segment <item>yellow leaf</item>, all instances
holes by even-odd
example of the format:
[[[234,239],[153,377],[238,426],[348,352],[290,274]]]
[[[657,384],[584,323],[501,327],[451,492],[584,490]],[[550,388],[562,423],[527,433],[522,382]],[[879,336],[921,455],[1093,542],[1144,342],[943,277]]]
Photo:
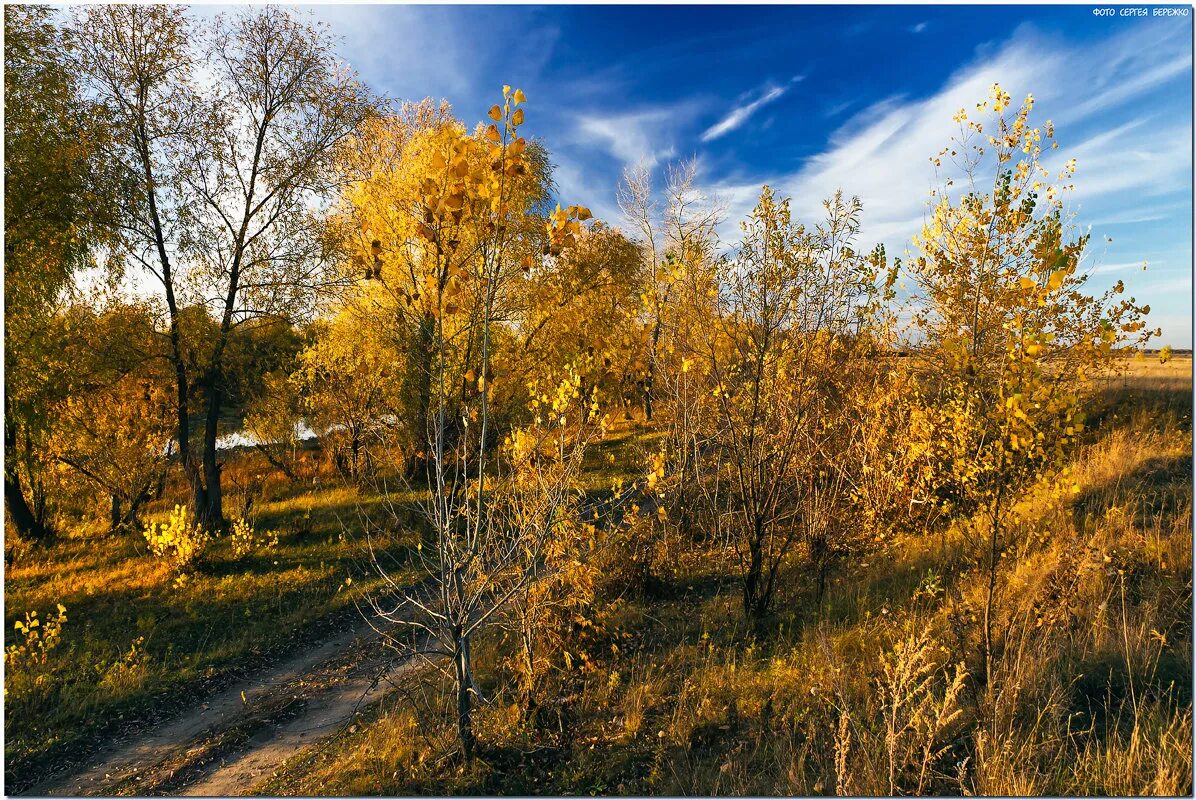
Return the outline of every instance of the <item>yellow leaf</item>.
[[[497,142],[501,140],[501,135],[496,125],[492,123],[488,127],[485,134],[487,139],[494,142]]]
[[[577,206],[577,219],[584,221],[592,218],[592,214],[588,208],[583,206]]]
[[[489,111],[489,117],[494,120],[498,121],[502,119],[503,113],[501,108],[498,104],[494,104]]]
[[[508,85],[504,84],[502,88],[503,94],[505,98],[510,92],[511,87]]]
[[[523,103],[526,99],[525,95],[521,89],[516,89],[512,97],[514,103],[519,104]]]
[[[518,109],[512,114],[511,121],[512,125],[519,125],[523,123],[524,119],[524,112],[522,109]]]

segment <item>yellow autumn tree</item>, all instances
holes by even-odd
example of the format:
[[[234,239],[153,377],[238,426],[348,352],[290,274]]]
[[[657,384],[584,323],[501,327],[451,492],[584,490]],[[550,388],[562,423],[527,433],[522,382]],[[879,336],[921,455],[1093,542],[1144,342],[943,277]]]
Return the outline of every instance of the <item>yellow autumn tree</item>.
[[[931,217],[916,241],[917,255],[905,265],[913,284],[920,392],[910,424],[915,442],[908,455],[922,501],[930,513],[963,519],[983,587],[980,620],[981,677],[990,689],[999,644],[995,639],[1000,567],[1024,539],[1025,523],[1017,518],[1016,506],[1030,486],[1048,481],[1058,494],[1071,490],[1063,457],[1084,426],[1087,388],[1091,379],[1116,368],[1116,347],[1143,342],[1151,335],[1142,319],[1150,309],[1124,297],[1122,282],[1097,295],[1088,292],[1088,276],[1078,270],[1089,236],[1073,234],[1064,202],[1077,166],[1075,160],[1048,164],[1047,154],[1056,147],[1052,123],[1034,124],[1032,95],[1015,107],[1006,91],[994,84],[989,98],[970,113],[962,108],[956,116],[959,135],[931,160],[944,171],[943,186],[934,193]]]
[[[510,425],[496,387],[506,382],[506,398],[517,396],[509,376],[496,373],[504,350],[518,333],[518,289],[530,258],[559,259],[583,237],[589,210],[576,205],[541,214],[545,173],[541,157],[519,132],[525,120],[523,91],[504,86],[502,102],[489,109],[490,121],[471,132],[442,113],[417,115],[412,132],[403,127],[381,144],[404,155],[396,169],[371,172],[349,191],[349,213],[357,215],[371,282],[379,282],[377,307],[390,309],[395,338],[412,343],[405,368],[416,382],[413,424],[420,447],[428,498],[417,505],[429,535],[417,558],[433,587],[425,592],[399,587],[374,601],[378,614],[424,636],[416,648],[449,656],[461,753],[467,761],[477,752],[472,715],[478,701],[471,648],[476,633],[499,622],[505,605],[538,577],[546,547],[572,515],[572,497],[584,450],[599,423],[592,391],[584,391],[576,370],[538,375],[517,391],[532,397],[526,425]]]
[[[740,570],[744,615],[758,624],[771,612],[783,569],[798,556],[823,580],[834,558],[850,549],[858,528],[850,511],[854,479],[846,469],[854,442],[851,416],[846,411],[860,377],[872,370],[864,360],[882,260],[879,250],[868,256],[855,250],[861,204],[838,195],[826,203],[826,222],[810,229],[793,219],[788,204],[765,186],[750,218],[743,225],[743,237],[736,255],[720,263],[714,313],[694,351],[683,355],[681,371],[701,377],[700,392],[692,385],[693,402],[685,412],[694,415],[693,438],[683,444],[690,452],[700,498],[701,520],[724,540]],[[665,474],[662,456],[656,474]]]
[[[439,358],[447,358],[445,379],[454,389],[453,404],[477,390],[477,362],[482,348],[472,311],[488,291],[497,313],[508,319],[515,314],[515,285],[522,281],[532,257],[538,258],[543,244],[543,216],[533,212],[546,204],[549,185],[547,158],[542,148],[517,135],[503,145],[497,119],[470,131],[454,117],[448,105],[426,102],[402,105],[395,113],[371,120],[345,155],[344,167],[353,180],[346,193],[342,214],[343,228],[351,233],[347,243],[349,276],[374,287],[358,299],[359,313],[370,313],[378,320],[393,320],[392,335],[404,351],[402,370],[404,408],[411,419],[426,420],[436,401]],[[462,267],[473,260],[494,258],[495,285],[487,288],[478,275]],[[493,218],[477,225],[466,200],[490,204]],[[439,329],[446,334],[446,351],[437,354],[433,339]],[[482,179],[501,177],[502,193]],[[503,243],[501,259],[494,257],[493,245],[499,237]],[[424,438],[421,430],[412,451],[427,456],[417,444]],[[502,390],[514,391],[514,382],[507,381]],[[415,469],[423,460],[412,459],[408,468]],[[501,161],[506,152],[511,163]]]
[[[644,268],[637,246],[620,231],[599,222],[581,230],[574,245],[557,256],[528,261],[519,289],[517,334],[507,361],[515,378],[529,378],[547,369],[559,371],[577,366],[584,387],[599,388],[606,403],[631,393],[636,378],[636,351],[624,345],[624,338],[638,326],[639,298],[644,283]]]
[[[334,461],[349,481],[357,484],[372,471],[375,450],[387,446],[391,435],[402,422],[397,416],[400,377],[398,353],[379,332],[354,313],[354,306],[348,306],[332,319],[314,326],[314,341],[298,355],[297,369],[291,376],[309,423],[331,445]]]

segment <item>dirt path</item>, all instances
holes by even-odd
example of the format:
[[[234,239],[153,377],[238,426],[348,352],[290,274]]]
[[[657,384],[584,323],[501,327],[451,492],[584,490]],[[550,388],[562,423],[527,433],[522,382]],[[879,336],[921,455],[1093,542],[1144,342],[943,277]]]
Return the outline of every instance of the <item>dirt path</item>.
[[[230,796],[244,793],[269,776],[286,760],[351,720],[357,710],[378,699],[390,687],[390,683],[421,666],[422,662],[405,660],[390,666],[380,677],[375,670],[369,670],[323,692],[308,702],[302,714],[279,724],[267,726],[252,737],[245,747],[217,761],[197,775],[193,775],[176,793],[188,796]]]
[[[21,793],[27,796],[62,796],[152,792],[228,795],[251,788],[256,776],[334,728],[338,722],[349,719],[374,682],[385,655],[380,636],[363,620],[358,620],[349,629],[225,689],[190,710],[131,740],[112,744],[75,772],[50,778]],[[175,773],[188,782],[198,781],[188,788],[180,785]],[[221,754],[203,762],[205,750]],[[400,664],[390,670],[396,673],[408,667]],[[383,688],[380,684],[370,698]]]

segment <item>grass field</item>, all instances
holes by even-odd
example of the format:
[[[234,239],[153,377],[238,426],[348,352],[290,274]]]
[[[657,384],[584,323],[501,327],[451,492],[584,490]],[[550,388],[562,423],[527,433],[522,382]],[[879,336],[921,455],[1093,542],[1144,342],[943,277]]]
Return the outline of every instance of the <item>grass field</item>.
[[[102,535],[87,527],[63,536],[49,546],[20,553],[6,571],[7,645],[13,644],[13,623],[32,610],[45,620],[59,603],[68,610],[59,643],[47,654],[45,666],[22,673],[9,670],[6,686],[6,774],[10,782],[24,783],[42,769],[70,759],[93,747],[104,734],[140,727],[144,722],[291,648],[300,647],[319,630],[359,618],[355,602],[371,583],[361,563],[361,546],[353,535],[358,508],[368,510],[380,498],[343,487],[323,488],[297,487],[268,475],[255,509],[257,531],[277,533],[277,544],[236,558],[227,537],[214,541],[196,573],[178,587],[165,564],[152,557],[141,534]],[[234,485],[238,477],[265,475],[268,467],[251,450],[236,453],[226,470]],[[147,519],[163,517],[172,502],[184,496],[184,487],[176,482],[146,514]],[[411,536],[400,533],[381,545],[400,558]]]
[[[57,604],[66,608],[66,623],[44,663],[8,672],[6,684],[6,778],[17,786],[35,781],[40,773],[76,759],[114,733],[135,730],[260,665],[303,646],[324,630],[361,621],[360,600],[378,584],[359,533],[361,515],[377,516],[383,496],[371,488],[349,489],[332,475],[323,475],[324,487],[287,482],[253,450],[242,449],[231,455],[224,474],[235,492],[226,500],[229,514],[236,513],[246,498],[236,487],[254,487],[253,517],[258,534],[278,542],[238,558],[227,536],[213,541],[195,573],[179,586],[167,566],[153,556],[139,532],[110,535],[95,523],[80,523],[47,546],[20,548],[5,571],[6,645],[20,644],[13,624],[32,611],[42,620],[55,617]],[[588,455],[587,489],[600,495],[636,461],[641,433],[627,421]],[[400,565],[394,577],[403,582],[420,576],[401,567],[418,536],[411,530],[395,531],[388,537],[372,539],[380,554]],[[149,521],[165,518],[174,502],[185,502],[186,488],[176,473],[161,500],[150,505],[143,516]]]
[[[957,533],[902,539],[832,580],[820,610],[801,575],[788,574],[779,610],[763,634],[743,624],[734,572],[724,550],[708,542],[670,541],[647,583],[614,552],[602,566],[594,620],[568,660],[555,658],[531,713],[501,688],[516,683],[505,671],[512,643],[497,632],[478,644],[481,757],[471,768],[459,767],[440,677],[432,672],[368,710],[362,720],[294,758],[259,790],[273,794],[551,793],[722,794],[905,793],[1184,794],[1191,791],[1191,478],[1191,359],[1133,361],[1128,376],[1103,383],[1092,429],[1071,465],[1081,490],[1063,508],[1042,503],[1004,589],[1009,647],[997,714],[982,720],[964,688],[952,688],[956,662],[968,663],[969,646],[953,624],[976,592]],[[27,784],[43,770],[76,758],[116,731],[134,728],[313,638],[315,632],[357,620],[356,601],[373,585],[355,531],[357,514],[380,503],[379,495],[338,486],[293,485],[275,477],[252,451],[241,451],[226,468],[233,486],[257,482],[256,529],[277,532],[277,544],[237,558],[226,538],[216,541],[197,572],[180,587],[136,533],[111,537],[84,526],[46,547],[15,552],[6,574],[6,645],[16,642],[13,624],[31,610],[45,620],[62,603],[68,619],[43,665],[8,672],[6,683],[6,775],[11,784]],[[641,423],[625,420],[589,455],[585,490],[598,494],[639,470],[656,434]],[[381,546],[400,561],[415,535],[396,531]],[[147,515],[160,518],[184,489],[176,481]]]
[[[257,789],[270,794],[812,794],[967,793],[992,794],[1188,794],[1192,787],[1191,359],[1134,363],[1127,377],[1104,384],[1096,424],[1071,465],[1081,491],[1061,509],[1029,511],[1032,532],[1005,587],[1008,642],[995,714],[981,719],[965,685],[954,687],[955,663],[969,660],[952,622],[978,591],[966,573],[959,536],[906,539],[831,584],[823,610],[816,612],[799,576],[789,575],[790,587],[767,635],[759,638],[741,622],[736,585],[718,550],[678,542],[653,586],[637,585],[612,564],[602,594],[603,621],[586,660],[557,664],[539,691],[544,700],[530,715],[501,688],[513,683],[495,667],[511,644],[494,637],[479,658],[485,680],[479,734],[490,747],[472,768],[451,758],[455,741],[436,675],[376,706],[368,718],[298,757]]]

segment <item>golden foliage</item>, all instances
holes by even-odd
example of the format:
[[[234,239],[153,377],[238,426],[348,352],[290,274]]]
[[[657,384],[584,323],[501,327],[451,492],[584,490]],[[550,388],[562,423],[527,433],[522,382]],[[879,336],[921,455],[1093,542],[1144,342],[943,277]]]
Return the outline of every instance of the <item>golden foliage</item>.
[[[170,513],[167,521],[160,523],[150,522],[146,524],[143,534],[152,554],[164,562],[175,576],[176,582],[185,581],[188,573],[195,568],[202,557],[211,539],[210,535],[199,525],[190,521],[188,507],[177,504]]]

